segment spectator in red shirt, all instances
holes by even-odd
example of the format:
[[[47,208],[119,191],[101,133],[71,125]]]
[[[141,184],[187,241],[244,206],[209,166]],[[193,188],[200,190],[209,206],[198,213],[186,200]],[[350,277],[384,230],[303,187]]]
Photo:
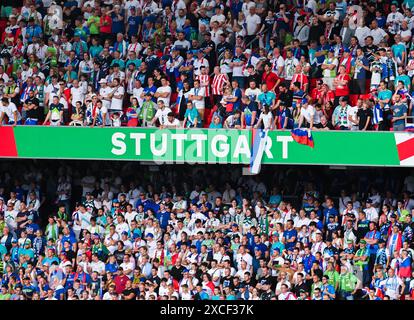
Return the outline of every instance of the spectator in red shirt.
[[[340,65],[338,69],[339,73],[335,78],[333,82],[333,85],[335,89],[335,100],[334,104],[335,106],[339,102],[339,98],[345,96],[349,96],[350,92],[349,86],[350,82],[350,78],[348,74],[346,72],[346,68],[344,65]]]
[[[114,279],[114,281],[116,288],[115,290],[117,294],[121,294],[125,289],[126,287],[126,283],[129,279],[123,272],[123,268],[121,267],[120,266],[118,270],[118,274]]]
[[[300,89],[305,92],[307,92],[309,85],[309,83],[308,76],[303,73],[303,69],[302,65],[297,65],[295,69],[295,73],[292,78],[292,83],[297,82],[301,83],[300,84]]]
[[[110,39],[112,35],[111,33],[112,27],[112,19],[107,13],[106,7],[101,9],[102,16],[101,16],[99,25],[100,27],[100,34],[102,38],[102,39],[107,40],[105,39]]]
[[[320,96],[321,96],[322,92],[322,90],[323,80],[317,80],[316,85],[316,87],[312,89],[310,95],[313,101],[318,101]]]
[[[264,67],[265,72],[263,73],[262,78],[262,83],[265,83],[270,91],[276,92],[276,89],[281,82],[281,79],[273,72],[272,71],[272,67],[271,63],[266,63]]]
[[[319,104],[324,105],[328,102],[332,102],[333,104],[335,97],[335,93],[331,90],[329,88],[326,84],[323,83],[323,80],[318,80],[317,83],[317,87],[313,89],[311,93],[311,97],[315,102]]]

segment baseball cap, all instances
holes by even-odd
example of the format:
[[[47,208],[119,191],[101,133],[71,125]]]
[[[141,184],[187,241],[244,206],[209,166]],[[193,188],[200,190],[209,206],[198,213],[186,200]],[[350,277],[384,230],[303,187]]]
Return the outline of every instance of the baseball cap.
[[[224,210],[229,210],[229,207],[228,206],[224,206],[223,209]]]
[[[363,238],[360,242],[360,244],[366,244],[366,242]]]
[[[349,53],[350,51],[350,49],[348,48],[344,48],[344,52],[345,52]]]
[[[67,261],[63,263],[63,267],[70,266],[71,266],[71,262],[69,261]]]
[[[107,83],[107,80],[106,79],[102,79],[98,82],[102,84],[103,83]]]
[[[147,237],[154,238],[154,235],[152,233],[148,233],[147,236]]]
[[[373,203],[372,198],[371,200],[370,198],[366,200],[366,203],[372,204]]]
[[[307,98],[303,98],[301,101],[302,104],[307,104],[308,103],[308,99]]]
[[[246,54],[252,55],[250,54],[252,54],[252,50],[251,49],[247,49],[243,52]]]
[[[339,101],[345,101],[346,102],[347,101],[347,97],[343,96],[339,98]]]

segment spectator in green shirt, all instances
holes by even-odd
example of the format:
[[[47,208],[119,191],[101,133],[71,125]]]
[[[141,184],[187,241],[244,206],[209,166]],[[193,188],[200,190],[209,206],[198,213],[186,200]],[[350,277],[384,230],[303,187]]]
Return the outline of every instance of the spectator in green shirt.
[[[11,295],[12,294],[8,293],[8,289],[6,285],[3,285],[1,288],[0,296],[0,300],[10,300],[11,296]]]
[[[324,275],[328,276],[329,278],[328,283],[332,285],[334,287],[335,291],[337,291],[339,286],[339,273],[335,270],[333,262],[328,262],[327,267],[324,273]]]
[[[359,287],[361,286],[361,282],[353,273],[349,271],[347,266],[343,265],[341,268],[341,273],[339,277],[339,296],[341,300],[354,300],[354,295]]]
[[[92,36],[95,35],[99,35],[99,28],[100,18],[96,13],[96,12],[95,8],[92,8],[91,15],[88,19],[87,21],[87,25],[89,28],[90,33]]]

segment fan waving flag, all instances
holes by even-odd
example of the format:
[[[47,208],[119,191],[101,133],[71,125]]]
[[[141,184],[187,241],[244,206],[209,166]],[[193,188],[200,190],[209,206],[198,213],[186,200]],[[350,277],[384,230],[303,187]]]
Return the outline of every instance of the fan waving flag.
[[[250,163],[250,174],[258,174],[260,171],[262,159],[266,144],[266,142],[268,134],[268,130],[257,129],[253,129],[252,132],[252,136],[253,140],[252,147]]]
[[[296,128],[298,129],[292,129],[291,131],[291,135],[294,140],[299,143],[302,144],[310,146],[312,149],[314,146],[314,142],[313,140],[311,131],[307,129],[302,129]]]

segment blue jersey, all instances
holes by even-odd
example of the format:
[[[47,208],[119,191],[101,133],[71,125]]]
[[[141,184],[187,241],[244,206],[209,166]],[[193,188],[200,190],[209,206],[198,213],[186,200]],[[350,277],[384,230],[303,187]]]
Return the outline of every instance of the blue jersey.
[[[122,19],[119,18],[117,14],[113,13],[111,14],[112,22],[112,34],[123,33],[124,33],[124,16],[122,13],[118,15],[120,15]]]
[[[276,114],[278,118],[278,129],[284,129],[282,128],[288,129],[292,129],[293,127],[294,122],[290,109],[286,108],[285,108],[281,110],[279,108],[276,112]],[[287,122],[285,128],[284,125],[287,118]]]
[[[128,22],[127,22],[129,27],[128,32],[128,36],[136,35],[138,32],[139,27],[142,23],[142,17],[138,16],[131,16],[128,18]]]
[[[309,256],[304,256],[302,260],[302,261],[304,265],[304,269],[306,273],[309,273],[312,267],[314,261],[316,261],[315,257],[311,254],[307,255]]]
[[[330,208],[325,208],[323,212],[323,214],[326,220],[325,221],[325,225],[328,221],[328,217],[331,215],[337,217],[339,216],[339,214],[338,210],[334,207]]]
[[[297,231],[294,229],[290,230],[288,230],[284,231],[283,235],[286,240],[285,247],[289,250],[294,248],[297,240]],[[287,240],[290,240],[294,238],[296,238],[294,242],[287,242]]]
[[[365,236],[365,238],[374,240],[375,239],[380,240],[381,236],[380,232],[375,230],[371,231],[369,231]],[[367,249],[368,249],[370,254],[373,255],[375,255],[378,250],[378,244],[373,245],[369,244],[367,244]]]
[[[166,229],[166,228],[168,224],[169,219],[170,221],[170,213],[166,211],[162,211],[164,212],[158,212],[156,216],[157,219],[159,220],[160,226],[162,229]]]

